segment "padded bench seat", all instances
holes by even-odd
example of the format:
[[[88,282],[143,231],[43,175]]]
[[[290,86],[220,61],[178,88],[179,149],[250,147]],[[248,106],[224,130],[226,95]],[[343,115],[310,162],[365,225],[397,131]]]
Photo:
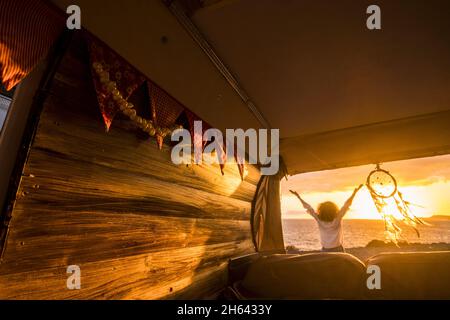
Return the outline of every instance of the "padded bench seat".
[[[385,253],[374,256],[366,260],[366,265],[376,265],[380,267],[381,275],[381,290],[367,290],[367,297],[377,299],[450,299],[450,251],[437,251],[435,252],[415,252],[393,253]]]
[[[252,263],[242,281],[235,283],[232,289],[242,297],[253,299],[356,299],[362,297],[364,290],[363,279],[366,275],[364,264],[354,256],[344,253],[313,253],[304,255],[290,254],[279,254],[260,257]]]
[[[343,253],[278,254],[264,255],[258,253],[230,263],[230,277],[233,281],[224,293],[224,297],[228,299],[450,299],[450,251],[439,252],[385,253],[371,257],[364,263],[352,255]],[[376,265],[380,267],[381,275],[381,289],[368,290],[366,284],[367,278],[371,275],[367,273],[367,265]]]

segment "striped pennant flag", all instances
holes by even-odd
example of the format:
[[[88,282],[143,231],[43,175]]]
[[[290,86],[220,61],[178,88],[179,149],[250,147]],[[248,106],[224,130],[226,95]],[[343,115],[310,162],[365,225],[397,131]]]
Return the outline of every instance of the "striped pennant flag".
[[[43,1],[37,0],[0,0],[0,80],[7,90],[11,89],[23,79],[47,53],[65,27],[65,16],[62,12]]]

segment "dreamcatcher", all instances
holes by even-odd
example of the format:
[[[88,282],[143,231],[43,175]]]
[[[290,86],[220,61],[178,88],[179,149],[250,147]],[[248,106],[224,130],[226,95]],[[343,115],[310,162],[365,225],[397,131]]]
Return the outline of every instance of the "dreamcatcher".
[[[383,218],[385,223],[385,236],[396,244],[401,237],[402,239],[400,224],[401,222],[414,229],[418,237],[421,237],[417,226],[420,225],[429,225],[428,224],[413,214],[410,208],[413,204],[404,199],[402,193],[398,190],[397,181],[388,171],[381,169],[379,165],[377,165],[375,170],[371,171],[367,178],[366,185],[377,209]],[[396,211],[397,215],[392,211]]]

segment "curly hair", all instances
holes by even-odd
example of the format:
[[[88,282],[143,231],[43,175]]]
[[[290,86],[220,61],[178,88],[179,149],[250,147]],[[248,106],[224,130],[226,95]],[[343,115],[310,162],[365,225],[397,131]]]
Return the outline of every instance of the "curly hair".
[[[319,219],[325,222],[329,222],[333,221],[336,217],[339,210],[339,209],[336,204],[330,201],[329,201],[321,203],[318,207],[318,215]]]

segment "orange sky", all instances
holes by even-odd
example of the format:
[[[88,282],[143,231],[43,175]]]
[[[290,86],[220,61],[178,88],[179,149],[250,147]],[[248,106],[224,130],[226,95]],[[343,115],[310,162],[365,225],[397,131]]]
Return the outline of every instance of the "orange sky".
[[[433,215],[450,215],[450,155],[392,162],[381,164],[382,168],[388,170],[397,180],[399,189],[403,194],[406,200],[422,207],[412,207],[413,213],[419,216],[425,217]],[[374,169],[374,165],[361,166],[302,174],[289,177],[288,181],[283,180],[281,185],[282,195],[282,206],[283,218],[310,218],[305,213],[298,200],[289,193],[289,189],[296,190],[308,202],[314,207],[324,201],[330,200],[341,206],[350,195],[355,186],[364,183],[370,171]],[[363,187],[355,198],[351,210],[347,213],[346,218],[355,219],[379,219],[380,217],[376,210],[367,188]]]

